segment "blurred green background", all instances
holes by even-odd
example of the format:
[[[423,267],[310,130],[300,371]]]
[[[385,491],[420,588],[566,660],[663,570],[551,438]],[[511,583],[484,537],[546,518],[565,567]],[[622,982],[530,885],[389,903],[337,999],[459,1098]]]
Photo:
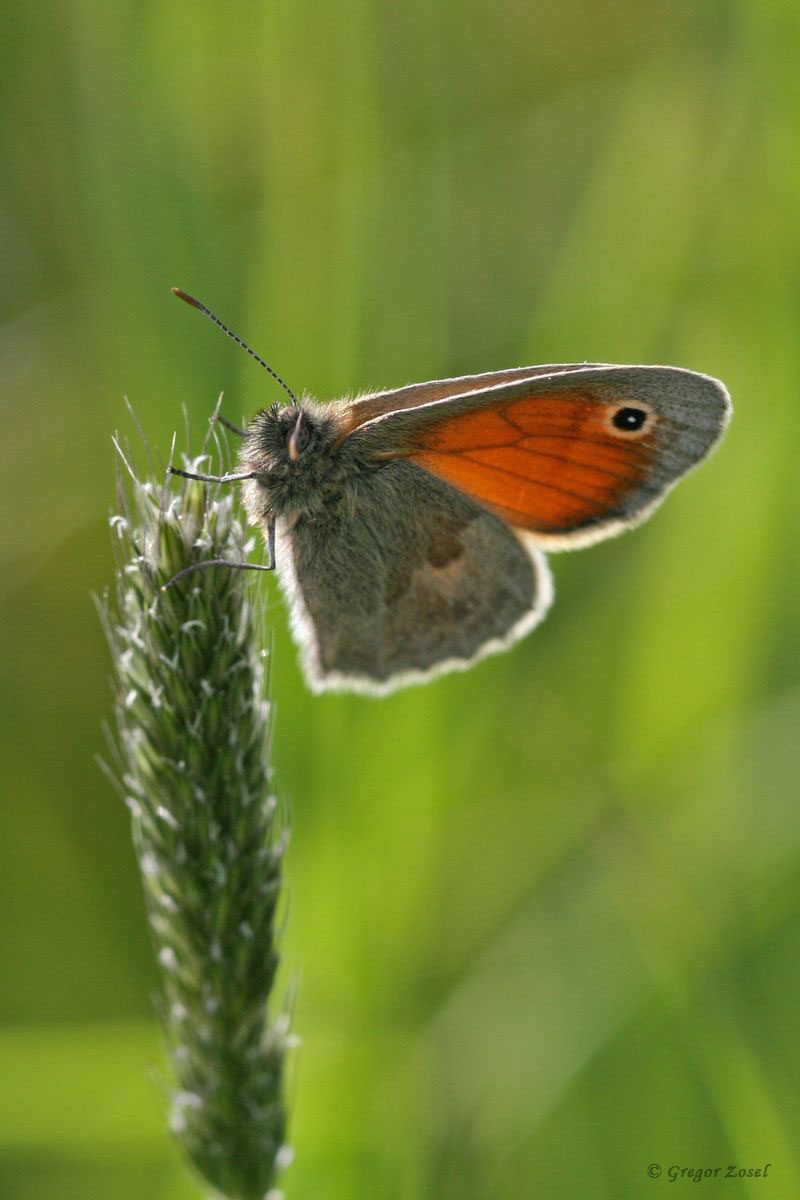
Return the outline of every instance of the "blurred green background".
[[[800,881],[797,448],[800,429],[800,187],[798,62],[800,19],[795,0],[440,1],[296,0],[6,5],[0,54],[0,206],[2,433],[2,833],[0,869],[0,1194],[10,1200],[199,1197],[165,1132],[163,1066],[150,1001],[156,982],[126,813],[94,764],[110,702],[108,653],[89,597],[113,577],[107,514],[113,501],[112,431],[132,432],[123,394],[163,456],[187,405],[198,437],[221,389],[233,421],[281,397],[262,371],[168,293],[176,283],[202,297],[297,388],[327,395],[540,361],[670,362],[716,374],[729,384],[737,411],[727,442],[642,531],[555,562],[559,601],[544,626],[508,656],[379,702],[305,693],[277,591],[273,592],[276,787],[293,808],[283,986],[300,977],[294,1024],[303,1041],[289,1086],[296,1160],[284,1179],[289,1200],[479,1200],[520,1197],[642,1199],[667,1189],[646,1167],[774,1164],[767,1179],[705,1181],[704,1195],[800,1196]]]

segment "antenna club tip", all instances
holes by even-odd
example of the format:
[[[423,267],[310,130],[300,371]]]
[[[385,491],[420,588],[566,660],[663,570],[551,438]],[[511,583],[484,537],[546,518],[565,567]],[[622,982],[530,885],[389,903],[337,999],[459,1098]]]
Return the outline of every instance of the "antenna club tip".
[[[197,300],[181,289],[177,287],[172,287],[171,290],[175,296],[191,306],[202,310],[203,306]]]

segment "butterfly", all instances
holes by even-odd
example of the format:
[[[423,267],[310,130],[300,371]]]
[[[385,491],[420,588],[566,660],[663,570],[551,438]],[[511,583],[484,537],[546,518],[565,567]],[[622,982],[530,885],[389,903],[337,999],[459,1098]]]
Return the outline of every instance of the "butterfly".
[[[377,695],[451,671],[465,669],[488,655],[508,649],[542,620],[553,601],[553,584],[545,553],[587,546],[644,522],[682,476],[710,453],[726,427],[732,409],[725,385],[708,375],[672,366],[629,366],[584,363],[524,367],[426,382],[324,404],[296,396],[278,375],[200,302],[175,288],[175,295],[203,312],[248,351],[288,393],[290,403],[261,410],[242,430],[224,422],[242,437],[238,471],[225,476],[205,476],[170,468],[175,474],[217,482],[242,481],[242,498],[249,521],[265,533],[269,562],[265,565],[214,561],[196,564],[178,575],[205,566],[276,570],[287,600],[306,680],[313,691],[346,690]]]

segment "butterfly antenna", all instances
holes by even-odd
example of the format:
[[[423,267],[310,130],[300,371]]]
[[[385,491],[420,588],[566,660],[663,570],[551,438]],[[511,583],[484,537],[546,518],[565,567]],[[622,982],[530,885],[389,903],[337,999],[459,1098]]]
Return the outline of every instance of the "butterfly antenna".
[[[202,303],[179,288],[173,286],[172,291],[174,295],[189,305],[199,310],[203,313],[229,337],[247,352],[259,365],[265,369],[289,396],[295,404],[299,406],[299,402],[293,392],[281,377],[277,374],[275,370],[258,355],[236,334],[231,330],[209,309]]]

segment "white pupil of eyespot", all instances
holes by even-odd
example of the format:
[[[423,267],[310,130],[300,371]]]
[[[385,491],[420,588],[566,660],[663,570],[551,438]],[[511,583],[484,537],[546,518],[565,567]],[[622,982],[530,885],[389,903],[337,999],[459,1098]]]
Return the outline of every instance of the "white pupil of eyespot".
[[[614,414],[612,421],[614,427],[622,431],[629,432],[635,432],[642,429],[647,420],[648,414],[646,410],[632,406],[626,406],[617,410]]]

